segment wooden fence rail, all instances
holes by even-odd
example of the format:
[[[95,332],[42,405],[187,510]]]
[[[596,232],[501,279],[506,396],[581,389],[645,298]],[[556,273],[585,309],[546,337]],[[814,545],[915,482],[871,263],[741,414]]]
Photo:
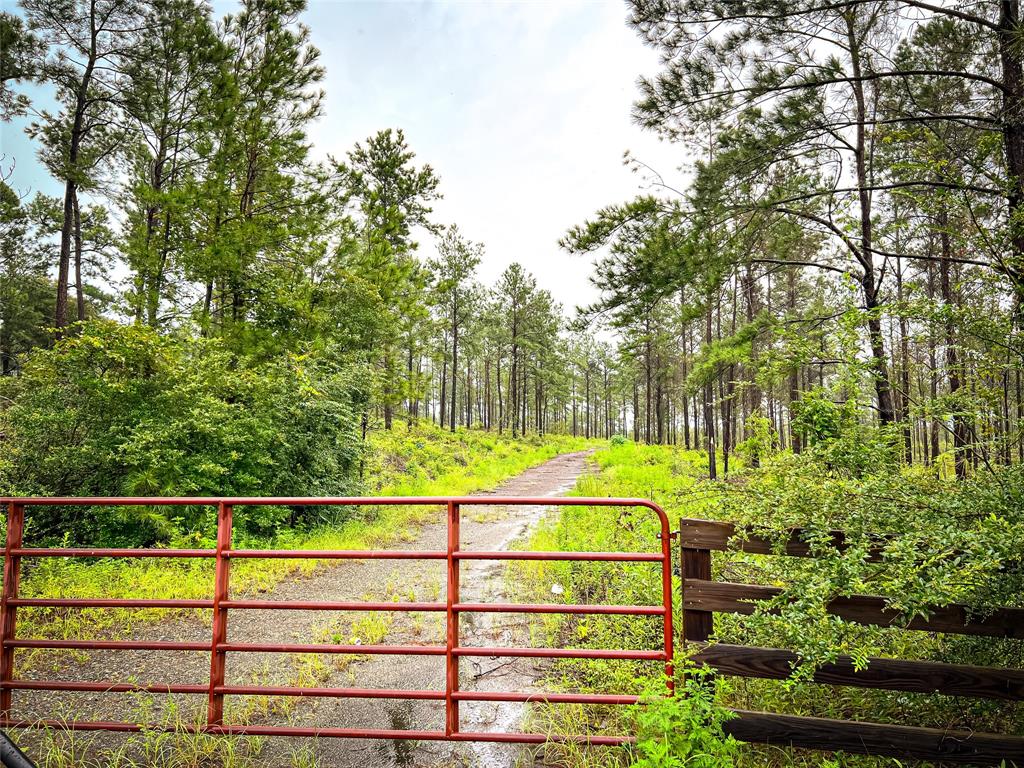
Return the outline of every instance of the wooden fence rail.
[[[781,680],[790,676],[799,656],[786,649],[751,647],[708,642],[714,632],[714,613],[753,614],[757,602],[773,598],[783,591],[776,587],[713,581],[712,551],[739,550],[759,554],[811,557],[815,555],[799,529],[792,531],[788,541],[779,543],[723,522],[692,519],[680,520],[680,547],[684,643],[698,645],[694,658],[723,674],[737,677]],[[929,728],[736,710],[736,718],[726,723],[725,730],[739,740],[780,746],[953,763],[1024,765],[1024,736]],[[817,669],[812,681],[823,684],[1018,702],[1024,700],[1024,670],[910,660],[871,658],[867,667],[858,671],[850,657],[842,657]],[[1024,639],[1024,609],[1007,607],[978,616],[966,605],[947,605],[908,621],[887,607],[885,598],[872,595],[855,595],[832,600],[829,613],[856,623],[899,629],[1018,639]],[[832,543],[838,550],[845,548],[845,535],[833,531]],[[880,547],[868,556],[879,562],[883,537],[878,537]]]

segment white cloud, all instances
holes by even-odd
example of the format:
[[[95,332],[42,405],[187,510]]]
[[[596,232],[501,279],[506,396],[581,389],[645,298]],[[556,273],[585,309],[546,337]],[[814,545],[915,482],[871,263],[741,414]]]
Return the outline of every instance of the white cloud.
[[[313,1],[308,20],[328,71],[326,115],[312,134],[319,152],[341,155],[351,144],[384,127],[402,127],[420,161],[431,163],[440,176],[445,197],[435,208],[441,222],[458,224],[468,236],[485,243],[488,255],[480,277],[491,282],[512,261],[521,261],[567,308],[594,299],[588,282],[589,260],[560,251],[556,241],[568,229],[604,205],[628,199],[638,191],[638,179],[620,164],[627,148],[669,176],[682,159],[680,148],[664,145],[632,123],[630,112],[639,76],[657,69],[657,58],[625,24],[626,7],[618,2],[387,4],[337,4]],[[433,250],[424,242],[424,256]]]
[[[440,176],[445,199],[436,205],[437,221],[457,224],[470,237],[485,243],[487,252],[480,279],[491,283],[510,262],[519,261],[568,309],[595,298],[589,282],[590,260],[560,251],[557,238],[605,205],[626,200],[638,193],[639,179],[621,165],[626,148],[670,178],[684,159],[682,148],[664,144],[632,123],[630,114],[639,75],[657,71],[657,58],[626,25],[627,7],[618,1],[552,0],[545,2],[344,2],[312,0],[304,18],[327,71],[325,114],[309,131],[316,159],[342,155],[357,142],[385,127],[403,128],[419,162],[429,162]],[[6,165],[17,159],[14,181],[21,190],[60,191],[37,162],[20,122],[2,127],[0,151]],[[217,18],[238,8],[233,0],[216,0],[213,9]],[[421,254],[431,256],[434,247],[426,237]]]

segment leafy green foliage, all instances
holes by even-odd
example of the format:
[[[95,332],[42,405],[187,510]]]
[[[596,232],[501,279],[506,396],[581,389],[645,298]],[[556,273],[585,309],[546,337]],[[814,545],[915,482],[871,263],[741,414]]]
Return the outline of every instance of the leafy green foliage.
[[[754,339],[770,324],[770,319],[765,314],[740,328],[732,335],[707,345],[695,359],[687,380],[687,386],[691,391],[695,391],[711,382],[725,367],[750,361]]]
[[[461,495],[492,487],[512,476],[565,451],[584,448],[585,442],[562,436],[541,437],[534,435],[520,440],[462,429],[452,433],[424,423],[407,429],[399,425],[392,431],[371,434],[364,453],[366,479],[356,491],[381,495]],[[87,560],[48,558],[38,563],[22,582],[22,593],[27,597],[166,598],[203,599],[210,596],[214,574],[208,563],[190,559],[162,560],[148,558]],[[269,537],[255,537],[244,521],[248,510],[235,510],[240,530],[234,542],[240,546],[317,550],[385,548],[413,535],[416,526],[437,520],[438,509],[424,506],[390,506],[374,509],[362,508],[346,519],[308,520],[309,526],[279,528]],[[93,638],[126,635],[139,623],[167,619],[167,612],[161,609],[87,609],[72,612],[27,608],[19,613],[19,631],[26,636],[51,636],[67,638]],[[315,568],[333,566],[339,561],[249,559],[233,564],[231,578],[234,593],[270,592],[282,579],[296,574],[309,575]],[[216,522],[209,518],[198,530],[176,536],[182,546],[211,546]],[[26,651],[22,664],[34,668],[46,652]],[[98,530],[81,532],[84,545],[102,545]]]
[[[34,55],[38,42],[30,32],[26,30],[23,20],[14,14],[3,12],[0,16],[0,119],[5,121],[16,115],[23,114],[30,103],[27,96],[15,93],[11,85],[20,81],[30,81],[36,77]]]
[[[897,627],[918,616],[927,617],[934,607],[960,602],[982,611],[1001,605],[1019,605],[1024,582],[1017,571],[1024,549],[1024,521],[1019,510],[1024,478],[1017,469],[1001,472],[995,482],[985,477],[961,485],[919,470],[892,474],[883,463],[877,471],[856,477],[837,471],[813,456],[777,458],[722,500],[717,513],[728,519],[748,523],[764,534],[782,541],[793,526],[801,526],[816,558],[770,558],[768,563],[737,565],[758,582],[786,584],[782,596],[763,605],[755,617],[741,622],[746,630],[796,649],[810,667],[847,652],[861,657],[897,653],[899,640],[888,632],[851,625],[827,613],[826,606],[835,597],[866,593],[885,596],[888,606],[899,613]],[[953,659],[957,639],[921,643],[921,650],[948,661]],[[844,531],[843,548],[837,547],[832,530]]]
[[[16,193],[4,182],[0,180],[0,375],[7,375],[17,368],[19,356],[36,346],[48,342],[46,318],[50,310],[49,302],[52,286],[46,272],[47,268],[45,255],[30,243],[27,235],[34,213],[38,213],[39,205],[23,206]]]
[[[739,743],[723,732],[722,724],[736,716],[716,702],[728,691],[726,682],[722,677],[714,678],[712,669],[683,661],[675,696],[669,696],[652,688],[635,708],[633,714],[636,724],[636,758],[632,763],[633,768],[734,768],[739,752]]]
[[[870,665],[870,657],[901,658],[1017,668],[1024,662],[1018,641],[902,630],[908,621],[949,603],[966,603],[982,616],[997,606],[1022,606],[1024,545],[1024,472],[1014,467],[965,482],[939,478],[933,469],[899,468],[891,461],[866,462],[859,452],[849,461],[840,444],[858,445],[872,436],[854,423],[852,434],[827,437],[800,456],[763,447],[760,467],[745,466],[727,483],[706,483],[700,454],[667,447],[624,444],[602,449],[595,456],[601,473],[580,479],[576,491],[582,495],[648,497],[662,505],[671,516],[722,519],[746,525],[782,546],[794,527],[801,527],[814,558],[754,555],[736,551],[714,554],[715,579],[783,587],[780,597],[759,604],[753,616],[715,614],[715,641],[795,650],[800,661],[786,681],[744,680],[730,687],[709,688],[695,706],[670,702],[650,714],[653,726],[666,728],[687,718],[701,719],[708,691],[715,690],[715,705],[845,719],[852,715],[879,722],[905,723],[1014,733],[1024,725],[1022,708],[1000,702],[819,685],[809,681],[815,667],[847,654],[858,666]],[[514,579],[534,600],[559,583],[564,601],[636,604],[657,602],[660,582],[655,571],[590,563],[522,564]],[[602,508],[571,508],[551,517],[532,537],[531,549],[649,551],[657,547],[657,527],[649,517]],[[612,617],[564,618],[542,620],[535,628],[538,644],[559,644],[590,648],[659,648],[660,625]],[[602,692],[642,692],[645,679],[656,688],[664,683],[655,667],[625,662],[574,660],[555,663],[551,679],[569,689]],[[891,628],[869,627],[841,620],[826,610],[831,600],[853,594],[879,594],[898,616]],[[819,765],[816,760],[745,745],[730,757],[740,766]],[[878,759],[845,757],[843,766],[877,766]],[[874,429],[878,450],[891,457],[891,441]],[[661,760],[670,760],[666,741],[652,747]],[[842,548],[832,533],[845,532]],[[711,736],[697,729],[697,742]],[[560,711],[546,713],[559,724]]]
[[[225,350],[218,341],[187,336],[161,336],[148,329],[100,321],[83,324],[79,334],[29,358],[20,377],[5,381],[4,392],[15,403],[2,414],[7,449],[2,460],[3,492],[15,495],[340,495],[355,489],[360,452],[357,416],[366,394],[354,371],[338,371],[315,360],[295,357],[261,364],[257,371]],[[30,518],[30,535],[37,541],[58,541],[69,532],[73,540],[129,545],[168,542],[176,535],[207,526],[210,509],[185,507],[166,514],[159,508],[139,507],[112,511],[101,508],[41,510]],[[241,530],[265,536],[304,511],[260,508],[240,517]]]

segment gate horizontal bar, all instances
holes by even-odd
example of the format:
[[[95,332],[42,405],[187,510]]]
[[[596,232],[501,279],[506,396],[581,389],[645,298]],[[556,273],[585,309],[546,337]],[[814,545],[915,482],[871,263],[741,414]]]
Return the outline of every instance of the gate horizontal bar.
[[[292,653],[325,653],[348,654],[444,656],[446,652],[445,646],[433,645],[368,645],[350,644],[346,645],[336,644],[283,644],[261,643],[218,643],[217,651],[244,652]],[[206,650],[211,650],[208,643]]]
[[[154,557],[179,558],[214,558],[216,554],[215,550],[199,549],[126,548],[20,548],[12,550],[11,554],[16,556],[33,557],[69,557],[96,558],[115,557],[138,558]]]
[[[658,512],[659,508],[649,500],[638,498],[586,497],[561,497],[431,496],[410,497],[393,496],[389,497],[96,497],[0,497],[0,504],[24,506],[217,506],[221,504],[233,506],[444,506],[451,503],[461,506],[499,506],[514,505],[537,506],[590,506],[611,507],[622,506],[643,507]]]
[[[444,691],[383,689],[335,688],[307,688],[291,686],[262,686],[226,685],[215,687],[214,692],[224,694],[249,695],[262,695],[335,698],[432,700],[444,701],[445,697]]]
[[[348,559],[444,560],[447,558],[447,553],[443,551],[390,550],[224,550],[223,557],[238,559]]]
[[[417,550],[226,550],[222,556],[237,559],[355,559],[445,560],[448,554],[443,551]],[[664,557],[659,553],[626,552],[622,553],[595,552],[512,551],[461,551],[452,554],[456,560],[533,560],[619,562],[660,562]],[[134,558],[216,558],[215,550],[196,549],[92,548],[20,548],[12,551],[12,555],[28,557]]]
[[[83,640],[16,639],[3,641],[3,647],[18,648],[64,649],[85,650],[144,650],[167,651],[210,651],[210,643],[166,641],[115,641]]]
[[[661,606],[588,605],[584,604],[522,604],[480,603],[457,603],[452,608],[457,612],[476,612],[485,613],[489,612],[506,613],[536,613],[553,614],[557,613],[578,614],[597,614],[659,616],[665,614],[665,608]]]
[[[2,684],[4,688],[16,690],[36,690],[115,693],[122,692],[134,692],[180,694],[206,694],[208,690],[208,684],[149,684],[79,681],[19,680]]]
[[[75,598],[64,599],[48,598],[10,598],[7,602],[8,606],[27,607],[89,608],[156,608],[187,609],[191,608],[208,609],[213,607],[213,600],[197,599],[145,599]]]
[[[475,647],[459,647],[452,650],[453,655],[468,657],[512,657],[535,658],[569,658],[592,659],[649,660],[665,661],[667,656],[661,651],[622,650],[608,649],[571,649],[549,648]]]
[[[446,608],[444,603],[389,602],[355,602],[333,601],[284,601],[262,600],[221,600],[220,607],[224,609],[285,610],[367,611],[428,612],[444,612]]]
[[[659,553],[648,553],[628,552],[620,553],[598,552],[566,552],[544,551],[461,551],[453,553],[453,558],[460,560],[518,560],[624,562],[662,562],[663,556]]]
[[[634,737],[518,733],[462,732],[447,734],[443,731],[426,731],[379,729],[357,729],[243,725],[201,726],[186,725],[170,726],[157,726],[111,721],[64,721],[47,719],[31,721],[0,721],[1,728],[47,728],[70,731],[167,732],[201,733],[216,735],[306,737],[315,738],[388,739],[427,741],[469,741],[499,743],[541,744],[552,742],[575,743],[596,746],[619,746],[636,742]]]
[[[621,746],[635,743],[635,737],[547,734],[514,733],[472,732],[460,732],[450,735],[449,740],[456,741],[524,744],[569,743],[591,746]]]
[[[559,693],[528,693],[506,692],[468,691],[453,692],[453,699],[463,701],[528,703],[559,703],[605,705],[631,705],[639,702],[639,697],[632,695]]]

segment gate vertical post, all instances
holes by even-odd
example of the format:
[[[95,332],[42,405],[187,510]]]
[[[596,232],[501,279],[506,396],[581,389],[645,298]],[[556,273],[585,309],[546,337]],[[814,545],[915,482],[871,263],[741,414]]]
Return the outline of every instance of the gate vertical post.
[[[8,514],[3,573],[3,587],[0,596],[0,672],[0,719],[7,721],[11,719],[12,701],[12,690],[9,686],[14,677],[14,659],[15,649],[8,644],[14,640],[16,623],[16,606],[10,604],[10,600],[17,599],[20,580],[20,557],[11,552],[22,547],[24,531],[24,505],[11,502],[8,506]]]
[[[226,554],[231,548],[233,505],[221,502],[218,506],[218,520],[216,544],[215,579],[213,605],[210,677],[208,696],[208,726],[219,726],[223,724],[224,706],[224,694],[216,690],[225,683],[226,661],[226,652],[220,648],[227,640],[227,609],[222,607],[222,602],[229,600],[229,583],[230,561]]]
[[[669,528],[667,518],[662,517],[662,531],[660,536],[662,552],[662,599],[665,612],[663,619],[663,643],[666,656],[665,665],[665,671],[669,693],[673,694],[675,689],[674,678],[674,636],[673,613],[672,572],[672,543],[673,535]]]
[[[459,689],[459,659],[454,652],[459,643],[459,613],[454,606],[459,600],[460,572],[460,561],[454,556],[460,546],[460,507],[455,502],[449,501],[447,507],[448,527],[446,608],[447,612],[446,655],[446,711],[445,736],[451,736],[459,732],[459,702],[452,696]]]

